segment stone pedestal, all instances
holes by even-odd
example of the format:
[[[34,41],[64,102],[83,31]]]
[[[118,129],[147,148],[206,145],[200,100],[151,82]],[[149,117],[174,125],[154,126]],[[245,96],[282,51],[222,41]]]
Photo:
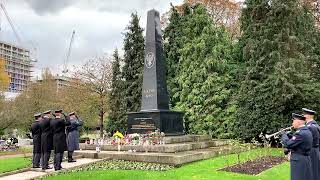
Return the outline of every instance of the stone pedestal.
[[[166,110],[159,110],[153,111],[149,110],[151,111],[142,111],[138,112],[128,113],[128,133],[139,133],[144,134],[148,132],[149,131],[154,131],[159,128],[160,132],[164,132],[166,136],[167,135],[180,135],[184,134],[183,129],[184,129],[183,124],[183,113]]]

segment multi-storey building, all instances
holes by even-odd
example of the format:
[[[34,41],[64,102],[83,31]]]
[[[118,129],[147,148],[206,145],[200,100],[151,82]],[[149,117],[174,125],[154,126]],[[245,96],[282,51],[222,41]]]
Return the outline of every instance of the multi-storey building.
[[[57,74],[56,76],[53,76],[51,80],[55,82],[57,90],[58,92],[61,89],[70,85],[70,83],[73,79],[62,75],[62,76]],[[39,83],[43,82],[43,79],[37,79],[33,82],[39,82]]]
[[[20,92],[26,89],[30,80],[31,76],[31,69],[33,66],[32,60],[30,56],[30,51],[26,49],[19,47],[9,43],[3,42],[0,41],[0,57],[4,58],[4,59],[6,63],[6,71],[9,75],[11,79],[8,89],[9,92]]]

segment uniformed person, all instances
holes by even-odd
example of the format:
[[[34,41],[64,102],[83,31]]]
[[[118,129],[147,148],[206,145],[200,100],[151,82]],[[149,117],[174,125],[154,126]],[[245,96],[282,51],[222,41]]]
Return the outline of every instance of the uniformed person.
[[[67,125],[70,125],[70,122],[69,117],[62,113],[62,110],[56,110],[55,113],[55,119],[51,121],[50,126],[52,128],[53,132],[53,137],[54,157],[54,169],[57,171],[62,169],[61,165],[64,151],[68,150],[67,149],[66,138],[65,130]],[[64,115],[64,118],[61,116]]]
[[[292,124],[293,128],[297,129],[297,130],[293,135],[291,139],[289,139],[286,133],[282,131],[282,135],[281,139],[284,146],[284,147],[289,149],[291,154],[290,159],[291,180],[311,180],[313,179],[311,163],[310,155],[312,147],[312,135],[310,131],[306,125],[305,124],[305,118],[304,116],[299,114],[293,113],[292,116],[293,123]]]
[[[51,151],[53,148],[53,143],[52,145],[53,140],[52,131],[50,127],[50,123],[52,120],[50,116],[51,112],[50,110],[43,112],[43,118],[40,124],[42,134],[41,135],[41,162],[42,168],[43,170],[47,169],[51,169],[51,168],[48,163],[50,158]]]
[[[40,121],[42,120],[41,113],[38,113],[34,115],[35,120],[32,124],[30,129],[32,134],[33,144],[33,158],[32,160],[33,168],[40,168],[41,149],[41,132]]]
[[[76,162],[73,158],[72,156],[74,151],[77,150],[79,150],[79,127],[82,126],[83,123],[75,113],[76,112],[71,112],[70,114],[69,112],[70,121],[70,125],[68,125],[66,129],[67,131],[67,138],[68,156],[68,162]]]
[[[320,157],[319,148],[320,128],[316,121],[314,120],[314,116],[316,112],[312,110],[305,108],[301,109],[303,110],[304,117],[306,118],[306,124],[309,129],[311,132],[313,137],[313,141],[311,153],[310,157],[311,159],[313,174],[313,179],[315,180],[319,180],[320,178],[320,172],[319,174],[320,166]]]

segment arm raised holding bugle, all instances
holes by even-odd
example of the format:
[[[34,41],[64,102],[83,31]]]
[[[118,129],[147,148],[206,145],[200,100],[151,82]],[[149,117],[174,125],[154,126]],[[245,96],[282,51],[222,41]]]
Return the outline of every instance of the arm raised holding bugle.
[[[292,126],[282,129],[279,131],[272,134],[266,134],[265,137],[267,139],[271,139],[269,138],[274,137],[280,135],[282,132],[287,131],[292,129]]]

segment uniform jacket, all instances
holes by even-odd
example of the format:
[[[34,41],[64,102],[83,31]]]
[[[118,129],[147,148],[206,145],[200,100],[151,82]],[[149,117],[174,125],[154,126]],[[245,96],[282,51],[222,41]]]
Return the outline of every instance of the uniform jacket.
[[[31,134],[32,132],[33,144],[33,153],[41,153],[41,129],[40,122],[37,120],[33,122],[30,128]]]
[[[67,141],[68,151],[80,150],[79,149],[79,132],[78,128],[83,124],[81,120],[76,119],[74,120],[70,120],[70,125],[67,126]]]
[[[320,161],[319,144],[320,133],[319,130],[320,128],[316,121],[312,120],[307,123],[306,124],[310,131],[311,131],[313,139],[312,148],[310,156],[311,160],[313,175],[313,179],[315,180],[319,180],[320,178],[320,172],[319,174],[320,168]]]
[[[52,119],[48,117],[44,117],[42,121],[41,119],[40,125],[42,134],[41,135],[41,149],[42,153],[51,151],[53,148],[53,138],[52,131],[50,127],[50,123]]]
[[[290,162],[291,176],[291,180],[312,180],[313,178],[311,162],[310,156],[312,147],[312,135],[310,131],[307,126],[302,126],[294,133],[291,139],[289,139],[286,133],[283,133],[281,138],[283,145],[291,151]]]
[[[70,122],[67,116],[66,119],[57,117],[55,119],[50,122],[50,126],[52,130],[53,134],[53,140],[54,152],[57,153],[62,153],[62,152],[67,150],[66,137],[66,132],[65,134],[66,129],[66,125],[69,125],[70,123]]]

